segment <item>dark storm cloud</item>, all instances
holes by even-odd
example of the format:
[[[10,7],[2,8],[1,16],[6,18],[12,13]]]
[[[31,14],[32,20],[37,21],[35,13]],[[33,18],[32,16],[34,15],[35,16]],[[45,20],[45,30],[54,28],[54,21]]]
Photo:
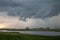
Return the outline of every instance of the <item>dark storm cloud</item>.
[[[11,0],[0,0],[0,6],[5,6],[3,7],[8,6],[16,7],[14,6],[20,6],[22,4],[18,4],[14,2]]]
[[[2,9],[2,12],[3,10],[7,11],[9,16],[20,16],[20,19],[25,20],[26,18],[31,18],[32,16],[33,18],[47,18],[47,17],[57,16],[58,14],[60,14],[60,0],[0,0],[0,7],[1,9],[0,10]],[[1,7],[2,7],[2,8]],[[4,9],[3,9],[4,8]]]

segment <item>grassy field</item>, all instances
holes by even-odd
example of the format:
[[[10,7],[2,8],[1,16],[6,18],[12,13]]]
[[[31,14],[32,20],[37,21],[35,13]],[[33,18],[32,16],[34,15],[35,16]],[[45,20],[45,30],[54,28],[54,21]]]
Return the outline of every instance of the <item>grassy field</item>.
[[[45,36],[33,35],[25,34],[21,34],[13,32],[14,33],[10,32],[5,33],[7,32],[0,32],[0,40],[60,40],[60,36]]]

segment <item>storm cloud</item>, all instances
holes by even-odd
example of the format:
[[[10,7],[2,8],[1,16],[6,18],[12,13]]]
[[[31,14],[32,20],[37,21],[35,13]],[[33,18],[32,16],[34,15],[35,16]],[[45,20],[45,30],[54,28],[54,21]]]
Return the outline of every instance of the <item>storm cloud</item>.
[[[1,20],[0,23],[3,23],[8,21],[5,21],[4,19],[5,19],[4,17],[7,16],[8,18],[5,18],[13,21],[12,19],[16,20],[16,21],[13,22],[17,22],[12,24],[12,22],[11,22],[11,25],[14,25],[18,23],[21,24],[20,22],[21,22],[21,20],[26,21],[25,23],[23,22],[22,24],[26,24],[27,23],[27,25],[25,27],[27,27],[27,25],[31,27],[34,27],[37,26],[37,27],[44,27],[44,26],[47,27],[47,26],[51,26],[52,27],[52,26],[60,26],[60,25],[59,25],[60,23],[58,22],[60,20],[60,18],[59,18],[60,16],[59,15],[60,15],[60,0],[0,0],[0,18],[4,18]],[[4,16],[4,17],[1,17],[1,16]],[[16,20],[18,18],[18,21]],[[13,18],[11,19],[11,17]],[[16,19],[15,17],[17,17]],[[2,20],[4,20],[3,22]],[[45,19],[43,20],[43,19]],[[10,21],[9,22],[10,23]],[[5,12],[5,13],[4,13]],[[58,20],[58,21],[57,21]],[[8,23],[7,23],[8,24]],[[28,23],[29,23],[29,24]],[[20,26],[20,25],[19,26]],[[22,26],[22,25],[21,25]]]
[[[60,0],[0,0],[0,10],[3,11],[7,11],[9,16],[19,16],[21,18],[19,19],[25,20],[27,18],[45,18],[49,17],[56,16],[59,14],[60,14]]]

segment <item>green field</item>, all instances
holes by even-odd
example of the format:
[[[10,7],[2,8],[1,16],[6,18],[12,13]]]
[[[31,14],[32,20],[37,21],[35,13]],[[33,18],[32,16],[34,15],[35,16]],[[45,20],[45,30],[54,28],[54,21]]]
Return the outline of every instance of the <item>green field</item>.
[[[45,36],[33,35],[25,34],[21,34],[13,32],[14,33],[10,32],[5,33],[7,32],[0,32],[0,40],[60,40],[60,36]]]

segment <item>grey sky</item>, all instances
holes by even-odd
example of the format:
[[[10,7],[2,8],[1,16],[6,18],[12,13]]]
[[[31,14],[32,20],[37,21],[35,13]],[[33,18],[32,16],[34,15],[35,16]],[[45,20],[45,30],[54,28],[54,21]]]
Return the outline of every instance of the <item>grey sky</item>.
[[[59,23],[55,24],[56,21],[55,20],[60,20],[60,19],[58,19],[54,17],[60,17],[59,14],[60,14],[60,0],[0,0],[0,14],[1,16],[7,16],[7,17],[17,17],[18,21],[24,20],[23,21],[27,21],[28,18],[30,20],[32,21],[32,20],[36,20],[36,21],[33,21],[33,25],[31,27],[34,26],[34,23],[36,26],[37,22],[36,21],[38,21],[39,22],[37,26],[39,26],[39,27],[43,27],[45,24],[46,26],[51,26],[52,25],[53,26],[57,25]],[[53,25],[51,24],[52,23],[52,21],[55,21],[53,22]],[[3,14],[1,15],[1,11]],[[42,21],[39,21],[39,20],[42,20]],[[56,19],[54,20],[54,18]],[[48,23],[50,24],[48,25]],[[3,17],[0,17],[3,18]],[[4,13],[4,12],[6,12]],[[53,20],[52,19],[53,18]],[[31,19],[33,19],[31,20]],[[49,22],[49,21],[51,21]],[[46,22],[48,22],[46,23]],[[45,19],[44,18],[45,18]],[[16,20],[16,19],[15,19]],[[20,19],[20,20],[19,20]],[[44,19],[44,20],[43,20]],[[5,20],[4,20],[5,21]],[[9,21],[8,21],[9,22]],[[32,23],[31,23],[32,24]],[[59,26],[60,26],[60,25]]]

